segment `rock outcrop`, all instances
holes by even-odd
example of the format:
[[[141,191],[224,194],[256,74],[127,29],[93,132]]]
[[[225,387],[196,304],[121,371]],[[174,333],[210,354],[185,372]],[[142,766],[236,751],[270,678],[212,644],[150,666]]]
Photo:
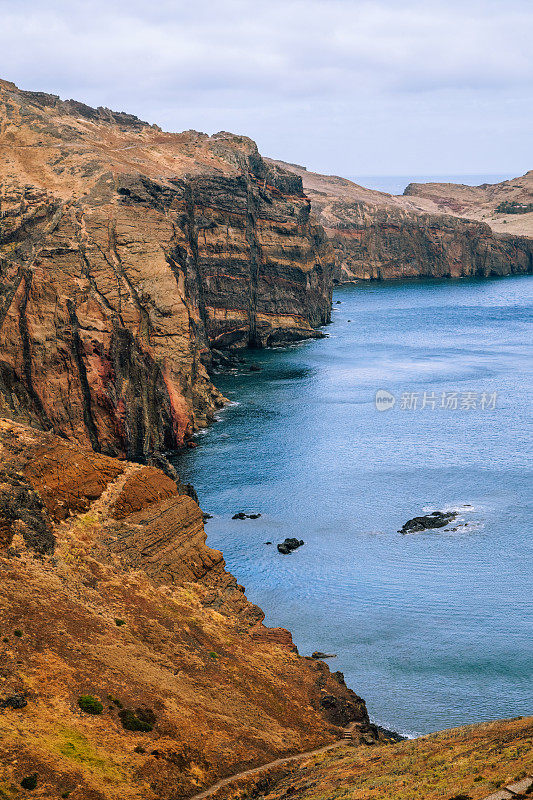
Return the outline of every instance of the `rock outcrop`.
[[[0,80],[0,412],[23,422],[49,429],[106,454],[137,457],[181,445],[196,427],[205,425],[222,399],[206,375],[212,343],[218,348],[267,345],[318,335],[315,329],[330,319],[333,253],[322,229],[313,221],[300,178],[262,160],[253,141],[224,132],[210,137],[193,131],[171,135],[134,117],[36,92],[20,91],[12,84]]]
[[[308,172],[304,167],[277,161],[271,163],[287,168],[302,178],[305,192],[311,199],[313,213],[318,217],[334,247],[338,266],[336,281],[343,282],[363,279],[388,280],[423,277],[450,278],[533,273],[533,213],[501,213],[502,203],[509,200],[524,208],[533,198],[533,171],[522,177],[492,186],[469,187],[450,184],[410,184],[402,197],[363,188],[347,179]]]
[[[10,797],[24,779],[37,774],[37,797],[73,796],[76,800],[174,800],[194,795],[220,778],[291,753],[303,751],[335,740],[351,719],[368,730],[368,718],[364,702],[321,662],[299,656],[287,630],[265,628],[263,612],[247,600],[243,588],[226,570],[221,553],[206,546],[201,512],[194,500],[162,472],[152,467],[115,459],[83,449],[53,435],[0,418],[0,499],[11,480],[24,495],[17,514],[0,501],[0,794]]]

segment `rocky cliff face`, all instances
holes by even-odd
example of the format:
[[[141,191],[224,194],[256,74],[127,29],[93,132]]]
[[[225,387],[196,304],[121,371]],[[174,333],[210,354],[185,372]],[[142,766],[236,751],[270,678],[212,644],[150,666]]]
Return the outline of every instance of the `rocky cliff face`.
[[[206,546],[201,510],[171,479],[153,467],[118,460],[80,448],[54,436],[0,418],[0,795],[7,798],[19,796],[21,780],[37,775],[37,796],[44,798],[70,796],[78,800],[174,800],[192,795],[224,776],[288,753],[309,749],[334,739],[351,719],[360,724],[363,737],[368,721],[364,702],[346,687],[340,674],[331,674],[324,663],[298,656],[287,630],[265,628],[262,611],[247,600],[243,589],[226,570],[221,553]],[[84,694],[101,703],[100,713],[90,713],[78,704]]]
[[[496,211],[504,199],[511,199],[522,205],[528,197],[533,198],[533,172],[519,179],[494,186],[475,187],[429,184],[411,184],[402,197],[366,189],[342,178],[311,173],[296,165],[283,165],[302,178],[305,190],[312,202],[313,211],[324,227],[335,249],[338,266],[336,278],[340,282],[358,279],[393,280],[418,277],[455,278],[461,277],[533,273],[533,214],[503,214]]]
[[[317,335],[315,328],[329,320],[333,255],[322,229],[313,222],[300,179],[275,166],[266,165],[251,140],[223,133],[211,137],[195,132],[168,134],[129,115],[93,108],[40,93],[20,91],[12,84],[0,81],[0,407],[3,414],[60,433],[97,451],[133,457],[181,445],[195,427],[207,424],[220,398],[207,376],[211,344],[221,347],[259,346]]]

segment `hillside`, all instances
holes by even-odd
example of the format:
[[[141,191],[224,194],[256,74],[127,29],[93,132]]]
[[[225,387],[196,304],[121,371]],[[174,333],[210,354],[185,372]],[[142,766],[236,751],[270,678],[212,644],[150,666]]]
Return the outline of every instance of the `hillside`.
[[[36,773],[39,785],[31,796],[50,799],[69,795],[72,800],[177,800],[188,797],[227,774],[334,741],[349,721],[358,723],[362,735],[374,737],[363,701],[320,661],[299,656],[287,630],[265,628],[263,612],[247,600],[242,586],[226,570],[221,553],[206,546],[201,512],[194,500],[160,470],[82,450],[60,438],[0,419],[0,798],[13,800],[21,795],[20,782]],[[79,702],[87,695],[102,713],[92,713]]]
[[[276,161],[270,163],[290,170],[302,179],[304,188],[312,203],[312,209],[323,226],[335,250],[337,261],[336,279],[340,282],[361,279],[393,280],[419,277],[454,278],[470,276],[483,277],[533,272],[533,213],[516,213],[533,201],[533,171],[522,177],[492,186],[469,187],[451,184],[410,184],[403,196],[395,196],[362,187],[344,178],[313,173],[297,165]],[[495,212],[503,202],[516,202],[511,214]]]
[[[233,784],[229,792],[218,792],[213,795],[214,800],[243,800],[254,797],[264,800],[362,800],[472,800],[506,800],[531,797],[533,788],[533,717],[484,723],[445,731],[413,740],[392,744],[338,748],[303,760],[287,768],[282,778],[275,770]]]

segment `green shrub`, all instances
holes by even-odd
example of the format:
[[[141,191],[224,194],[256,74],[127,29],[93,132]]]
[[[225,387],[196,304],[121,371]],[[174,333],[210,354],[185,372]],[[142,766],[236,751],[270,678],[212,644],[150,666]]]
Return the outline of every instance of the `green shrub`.
[[[24,789],[32,791],[37,787],[37,783],[38,779],[37,773],[33,773],[33,774],[25,777],[21,780],[20,784]]]
[[[520,214],[529,213],[533,211],[533,203],[525,203],[514,201],[503,201],[495,209],[496,213],[515,214]]]
[[[147,732],[152,731],[156,719],[154,713],[149,709],[137,709],[134,711],[130,709],[124,709],[118,713],[121,721],[123,728],[130,731]]]
[[[15,629],[13,632],[15,636],[21,638],[23,634],[22,630],[18,629]]]
[[[102,714],[103,710],[103,704],[96,698],[90,695],[82,695],[78,700],[78,704],[81,710],[86,713],[94,715],[98,715]]]
[[[122,619],[116,617],[115,622],[117,626],[122,626],[126,624],[126,621]]]

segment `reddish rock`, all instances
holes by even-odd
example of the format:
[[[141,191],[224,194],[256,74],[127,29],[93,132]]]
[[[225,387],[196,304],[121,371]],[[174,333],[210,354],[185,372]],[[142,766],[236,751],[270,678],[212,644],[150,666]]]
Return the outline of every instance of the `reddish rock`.
[[[193,132],[168,134],[133,117],[40,93],[20,91],[10,83],[0,81],[0,120],[2,124],[0,190],[0,412],[20,421],[48,429],[106,454],[134,457],[183,445],[195,428],[205,425],[223,400],[208,379],[209,347],[263,346],[317,335],[315,328],[329,320],[334,255],[322,229],[312,219],[300,178],[262,160],[253,141],[224,132],[211,137]]]

